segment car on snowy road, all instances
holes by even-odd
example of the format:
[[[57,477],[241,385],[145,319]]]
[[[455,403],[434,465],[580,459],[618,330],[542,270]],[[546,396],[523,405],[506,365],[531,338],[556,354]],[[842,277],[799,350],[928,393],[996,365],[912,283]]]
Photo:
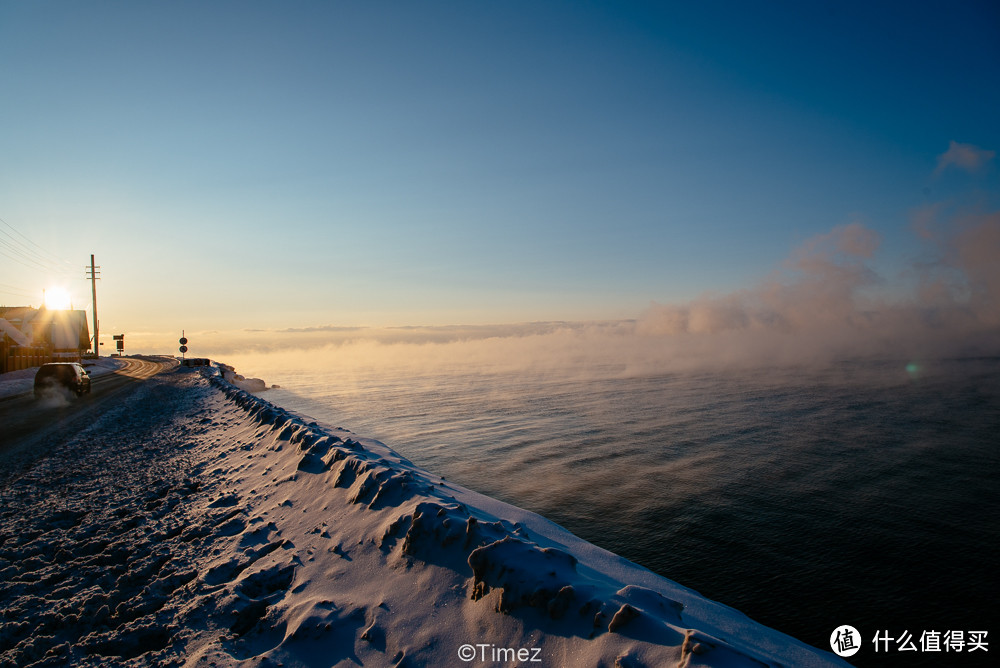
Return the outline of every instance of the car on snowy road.
[[[36,374],[34,381],[34,393],[37,398],[42,398],[54,392],[65,391],[70,391],[80,396],[91,391],[91,380],[88,374],[81,364],[77,363],[60,362],[58,363],[48,363],[41,366]]]

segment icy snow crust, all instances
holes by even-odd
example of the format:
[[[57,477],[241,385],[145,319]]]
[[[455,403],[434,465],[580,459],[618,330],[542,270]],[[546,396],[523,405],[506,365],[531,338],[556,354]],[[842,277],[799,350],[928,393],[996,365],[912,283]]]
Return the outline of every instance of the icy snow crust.
[[[341,429],[329,429],[273,405],[221,379],[217,370],[179,369],[148,381],[122,407],[19,479],[5,485],[0,530],[0,665],[114,665],[453,666],[457,665],[630,666],[846,666],[834,655],[808,646],[578,538],[540,516],[466,490],[418,468],[382,444]]]

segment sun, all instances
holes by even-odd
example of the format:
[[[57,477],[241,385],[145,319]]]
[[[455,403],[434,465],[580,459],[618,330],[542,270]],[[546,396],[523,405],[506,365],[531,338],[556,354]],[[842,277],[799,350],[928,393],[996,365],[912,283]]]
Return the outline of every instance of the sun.
[[[71,308],[71,297],[68,291],[64,288],[56,286],[48,288],[45,292],[44,301],[46,308],[53,310],[66,310]]]

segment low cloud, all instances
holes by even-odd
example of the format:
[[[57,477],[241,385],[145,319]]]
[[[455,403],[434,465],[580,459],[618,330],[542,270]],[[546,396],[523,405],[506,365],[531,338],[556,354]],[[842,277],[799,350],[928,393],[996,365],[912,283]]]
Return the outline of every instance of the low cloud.
[[[903,294],[869,264],[879,245],[878,235],[858,223],[840,226],[801,245],[784,264],[785,271],[751,288],[725,295],[707,295],[687,303],[670,305],[652,304],[637,322],[637,333],[649,337],[669,337],[700,354],[731,362],[802,363],[864,357],[932,357],[1000,353],[1000,302],[1000,265],[1000,213],[962,217],[945,229],[938,227],[935,238],[927,231],[928,256],[910,269],[917,278],[915,290]]]
[[[261,377],[286,377],[288,369],[325,369],[341,383],[390,371],[410,381],[449,369],[484,373],[525,370],[605,376],[640,375],[690,369],[816,364],[869,358],[911,360],[1000,353],[1000,211],[983,211],[979,197],[975,208],[964,208],[955,201],[930,203],[913,212],[911,229],[923,250],[900,272],[880,274],[878,258],[883,251],[881,236],[858,221],[840,225],[801,244],[771,274],[746,287],[723,294],[707,294],[687,302],[670,304],[653,303],[634,320],[583,322],[538,322],[496,325],[373,328],[330,325],[278,330],[249,330],[225,333],[189,332],[191,355],[215,357]],[[938,170],[953,166],[975,171],[993,157],[994,152],[954,142],[939,161]],[[163,336],[164,347],[138,346],[147,349],[175,349],[171,336]]]
[[[983,149],[971,144],[965,144],[951,141],[948,150],[939,156],[935,175],[939,175],[950,167],[961,169],[971,173],[977,172],[996,156],[995,151]]]
[[[874,231],[857,222],[839,226],[800,245],[772,275],[743,290],[704,296],[681,304],[652,304],[635,320],[584,322],[543,322],[481,326],[411,327],[314,332],[303,340],[304,333],[275,333],[264,349],[259,341],[230,349],[224,358],[247,372],[270,378],[286,378],[288,369],[328,369],[337,383],[347,386],[384,375],[388,382],[433,383],[440,373],[526,372],[599,378],[647,375],[690,370],[816,365],[871,358],[907,361],[967,355],[1000,354],[1000,272],[994,259],[1000,256],[1000,212],[996,213],[927,222],[934,237],[926,242],[926,255],[910,269],[909,290],[903,291],[874,269],[881,241]]]
[[[415,383],[441,372],[484,373],[523,371],[594,377],[619,377],[689,370],[826,364],[866,358],[920,360],[967,355],[1000,354],[1000,212],[953,217],[923,216],[925,252],[908,270],[905,290],[874,269],[881,243],[877,233],[857,222],[839,226],[800,245],[773,273],[752,286],[724,294],[710,294],[679,304],[652,304],[634,320],[579,322],[538,322],[492,325],[369,328],[332,326],[268,332],[189,333],[192,355],[209,356],[234,365],[242,372],[286,384],[290,369],[328,370],[338,384],[386,374]]]

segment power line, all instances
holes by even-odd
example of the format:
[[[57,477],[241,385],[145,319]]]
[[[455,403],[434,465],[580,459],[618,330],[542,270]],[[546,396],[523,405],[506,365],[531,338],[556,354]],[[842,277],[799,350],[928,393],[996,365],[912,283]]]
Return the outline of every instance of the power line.
[[[63,276],[74,274],[73,265],[45,251],[7,222],[0,217],[1,223],[33,246],[39,248],[42,252],[35,250],[0,227],[0,255],[28,269],[39,270]]]
[[[7,235],[6,239],[0,236],[0,251],[4,256],[29,268],[36,269],[41,269],[46,271],[63,275],[70,273],[69,269],[60,263],[55,263],[23,246],[11,242],[11,236]],[[1,235],[4,230],[0,230]]]
[[[24,293],[28,293],[32,291],[31,290],[22,286],[18,286],[9,284],[0,283],[0,289],[5,289],[11,291]]]
[[[64,271],[71,271],[75,265],[68,261],[55,255],[32,240],[0,216],[0,222],[24,241],[22,242],[15,238],[1,228],[0,232],[17,245],[24,251],[44,262],[52,264],[56,266],[62,266]]]
[[[34,296],[19,292],[0,289],[0,296],[4,296],[15,300],[29,303],[36,302],[38,296]]]
[[[40,271],[59,276],[69,276],[77,273],[73,264],[65,261],[36,243],[4,219],[0,217],[0,256],[30,270]],[[32,290],[19,286],[7,284],[0,284],[0,294],[9,297],[34,301],[40,296]]]
[[[36,260],[30,257],[12,255],[11,252],[18,252],[9,248],[9,246],[7,251],[3,250],[5,246],[0,239],[0,255],[9,259],[27,268],[31,269],[63,274],[62,270],[51,266],[43,264]]]
[[[5,295],[9,297],[14,297],[24,299],[35,299],[38,295],[31,295],[25,292],[15,290],[11,290],[4,288],[0,287],[0,295]]]

